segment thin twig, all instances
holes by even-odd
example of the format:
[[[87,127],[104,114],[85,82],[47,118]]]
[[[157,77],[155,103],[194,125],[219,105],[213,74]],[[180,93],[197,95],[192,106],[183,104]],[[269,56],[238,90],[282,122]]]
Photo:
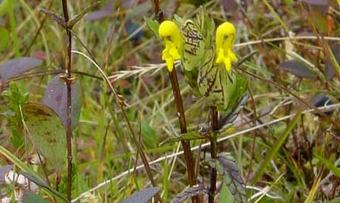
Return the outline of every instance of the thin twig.
[[[71,87],[73,79],[71,69],[72,71],[72,60],[71,56],[72,44],[72,36],[71,31],[67,28],[65,28],[67,35],[68,42],[67,45],[67,55],[66,78],[65,78],[67,89],[67,111],[66,130],[67,152],[67,198],[70,202],[72,199],[72,118],[71,120],[72,112],[72,102],[71,98],[72,96]],[[68,23],[69,19],[68,10],[67,0],[62,0],[62,4],[64,17],[64,22]]]
[[[212,132],[210,136],[210,152],[212,160],[217,158],[217,133],[219,129],[219,124],[217,107],[216,106],[212,106],[211,108],[210,106],[211,116],[211,124]],[[211,167],[210,170],[210,180],[209,199],[208,197],[209,203],[214,203],[215,196],[216,190],[217,174],[217,170],[215,167]]]

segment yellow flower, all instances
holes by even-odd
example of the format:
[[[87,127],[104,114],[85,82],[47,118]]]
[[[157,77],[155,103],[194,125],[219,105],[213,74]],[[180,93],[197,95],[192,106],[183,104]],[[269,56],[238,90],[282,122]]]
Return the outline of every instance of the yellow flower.
[[[229,74],[233,63],[237,61],[237,58],[235,54],[232,49],[235,40],[236,30],[233,24],[232,24],[228,22],[225,22],[219,26],[218,27],[216,31],[216,45],[217,55],[215,63],[219,64],[223,63]]]
[[[159,30],[159,34],[165,45],[165,47],[162,53],[162,59],[166,62],[168,70],[171,72],[173,69],[174,65],[174,61],[177,60],[181,59],[182,48],[183,44],[183,40],[178,27],[174,22],[170,21],[166,20],[168,21],[163,21],[160,25]]]

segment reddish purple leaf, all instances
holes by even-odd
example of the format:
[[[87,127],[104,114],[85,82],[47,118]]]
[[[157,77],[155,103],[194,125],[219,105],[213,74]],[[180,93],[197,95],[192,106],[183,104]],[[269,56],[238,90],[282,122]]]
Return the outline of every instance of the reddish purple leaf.
[[[67,87],[65,83],[60,77],[58,74],[53,80],[49,83],[44,95],[43,102],[45,104],[51,108],[55,111],[65,127],[66,127],[67,115]],[[74,82],[72,85],[71,89],[72,97],[71,96],[72,102],[72,128],[75,128],[79,119],[80,112],[81,106],[81,96],[80,85],[78,82]]]
[[[246,202],[244,201],[245,195],[245,184],[243,179],[240,173],[237,165],[234,159],[230,156],[219,155],[217,160],[219,164],[222,168],[224,174],[228,180],[225,183],[234,197],[239,201],[236,202]]]
[[[108,1],[106,5],[103,6],[103,8],[97,10],[89,13],[84,17],[85,20],[92,21],[99,20],[103,18],[108,17],[112,14],[113,10],[113,7],[115,0],[110,0],[112,1]]]
[[[304,0],[302,1],[312,6],[328,6],[329,4],[329,0]]]
[[[281,69],[289,72],[299,77],[311,79],[316,79],[316,74],[308,67],[304,64],[296,60],[291,60],[283,62],[282,63],[278,65]]]
[[[326,60],[325,67],[325,73],[326,79],[330,80],[331,79],[334,77],[336,72],[329,58]],[[340,44],[336,44],[332,46],[331,45],[331,49],[338,64],[340,64]]]
[[[123,203],[133,203],[137,202],[142,203],[147,203],[151,198],[155,196],[155,194],[159,192],[160,190],[159,188],[155,187],[149,187],[151,188],[146,188],[138,192],[133,193],[132,196],[131,196],[122,202]]]
[[[85,20],[92,21],[99,20],[103,18],[108,17],[112,14],[112,11],[111,10],[103,9],[102,10],[98,10],[90,13],[85,16],[84,18]]]
[[[310,102],[312,106],[319,107],[323,107],[328,106],[334,104],[334,103],[331,98],[332,97],[330,97],[326,94],[322,93],[318,92],[320,93],[316,93],[311,99]],[[335,110],[327,110],[323,112],[327,114],[329,115]]]
[[[321,12],[327,12],[329,5],[329,0],[303,0],[303,2],[309,5],[312,9],[317,10]]]
[[[33,69],[42,64],[42,60],[36,59],[38,58],[28,57],[20,57],[22,58],[18,58],[7,61],[4,63],[0,65],[0,78],[5,81],[6,81],[9,79],[19,75],[23,73]]]

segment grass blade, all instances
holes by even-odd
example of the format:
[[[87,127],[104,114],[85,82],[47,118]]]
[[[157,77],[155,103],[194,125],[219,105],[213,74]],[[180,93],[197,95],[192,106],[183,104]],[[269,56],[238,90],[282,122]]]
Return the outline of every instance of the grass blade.
[[[301,112],[300,112],[295,115],[295,116],[290,122],[284,132],[273,146],[271,150],[269,151],[265,157],[263,162],[261,163],[256,171],[252,181],[252,183],[256,183],[262,176],[265,170],[265,169],[270,162],[275,156],[278,151],[284,143],[284,142],[290,134],[291,132],[295,127],[299,120],[301,116]]]

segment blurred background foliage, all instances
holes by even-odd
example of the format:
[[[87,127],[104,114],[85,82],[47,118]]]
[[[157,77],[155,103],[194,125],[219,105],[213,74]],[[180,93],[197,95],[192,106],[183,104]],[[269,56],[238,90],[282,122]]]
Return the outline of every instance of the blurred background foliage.
[[[336,202],[340,193],[340,161],[339,157],[340,129],[339,123],[340,75],[339,63],[340,59],[340,13],[339,0],[303,0],[299,1],[285,0],[193,0],[179,1],[163,0],[160,6],[167,19],[172,19],[175,14],[185,19],[193,17],[200,5],[204,5],[217,25],[226,20],[234,23],[237,29],[237,38],[234,50],[240,58],[256,50],[255,55],[245,61],[237,70],[247,78],[249,99],[232,126],[222,129],[219,138],[226,138],[217,145],[220,152],[228,152],[234,157],[245,183],[250,186],[247,190],[247,197],[253,202]],[[140,0],[102,0],[73,27],[73,49],[84,53],[97,62],[126,103],[128,117],[139,136],[149,160],[154,160],[168,156],[180,150],[179,143],[171,140],[180,134],[170,82],[161,59],[161,43],[147,26],[144,17],[154,18],[152,1]],[[30,103],[39,102],[54,110],[61,121],[60,126],[65,122],[65,95],[62,90],[66,87],[57,79],[65,68],[65,47],[67,43],[64,29],[39,9],[44,8],[62,16],[61,1],[16,0],[1,0],[0,5],[0,125],[0,145],[10,151],[18,160],[30,165],[30,161],[37,151],[43,151],[32,137],[27,137],[25,119],[28,125],[41,125],[38,133],[54,133],[60,124],[42,121],[46,119],[56,120],[46,115],[49,109],[34,106],[32,112],[21,108]],[[140,164],[140,159],[136,159],[136,147],[132,144],[127,126],[115,104],[113,97],[94,65],[78,54],[73,54],[73,70],[77,82],[73,89],[74,126],[73,135],[74,149],[73,198],[108,179],[116,177],[112,182],[84,197],[87,202],[120,201],[128,197],[134,192],[151,185],[143,170],[132,171],[123,176],[115,177],[128,169]],[[187,184],[184,160],[182,156],[174,157],[170,156],[152,165],[152,172],[163,195],[164,203],[169,201],[184,190]],[[209,124],[208,109],[201,106],[184,80],[182,70],[178,66],[177,70],[189,129],[196,131]],[[34,172],[41,177],[48,177],[50,186],[65,194],[66,166],[53,167],[54,158],[49,158],[46,166],[37,167]],[[96,1],[89,0],[69,1],[70,14],[74,16]],[[202,165],[199,175],[201,182],[207,182],[208,172]],[[10,196],[12,188],[0,186],[0,197]],[[14,164],[1,152],[0,165]],[[229,195],[222,188],[220,202],[230,202],[234,201],[225,197]],[[202,148],[200,152],[194,151],[195,158],[203,159],[206,149]],[[257,195],[259,191],[250,187],[269,189],[268,195]],[[296,113],[302,113],[292,128],[291,120]],[[206,142],[205,140],[194,140],[191,145],[198,146]],[[41,117],[33,119],[26,116],[33,112]],[[325,111],[316,111],[315,107],[328,106]],[[51,141],[45,147],[59,147]],[[57,150],[63,155],[65,149],[60,146]],[[60,184],[56,183],[59,176],[62,177]]]

